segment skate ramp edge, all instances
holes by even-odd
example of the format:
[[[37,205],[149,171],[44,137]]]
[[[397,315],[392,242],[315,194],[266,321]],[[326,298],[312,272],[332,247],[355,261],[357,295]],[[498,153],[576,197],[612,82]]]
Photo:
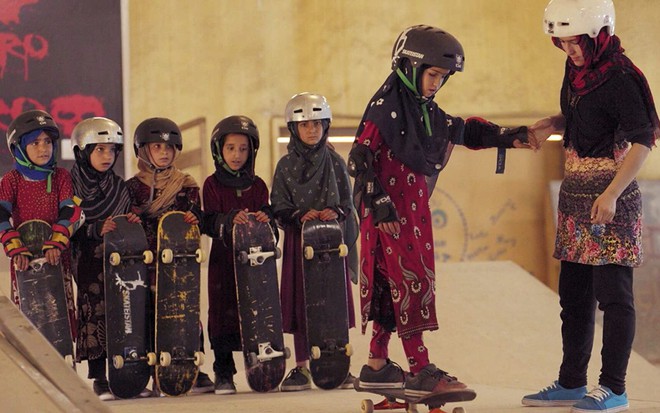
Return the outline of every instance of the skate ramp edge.
[[[69,413],[106,412],[110,411],[59,354],[24,316],[12,302],[0,290],[0,370],[2,374],[0,380],[0,399],[2,403],[0,410],[8,412],[64,412]]]

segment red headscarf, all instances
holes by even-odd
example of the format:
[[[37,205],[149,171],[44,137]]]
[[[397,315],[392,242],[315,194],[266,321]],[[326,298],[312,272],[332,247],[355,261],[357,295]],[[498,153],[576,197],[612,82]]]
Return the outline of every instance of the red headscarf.
[[[632,74],[642,90],[648,113],[653,125],[655,139],[660,138],[660,123],[651,91],[646,78],[640,69],[635,66],[629,58],[625,55],[619,38],[615,35],[610,36],[605,26],[596,38],[592,38],[585,34],[578,36],[578,44],[581,49],[585,62],[583,66],[576,66],[571,59],[567,58],[565,75],[570,81],[572,91],[579,96],[585,95],[599,87],[617,73],[623,72]],[[552,36],[553,44],[563,50],[560,39]]]

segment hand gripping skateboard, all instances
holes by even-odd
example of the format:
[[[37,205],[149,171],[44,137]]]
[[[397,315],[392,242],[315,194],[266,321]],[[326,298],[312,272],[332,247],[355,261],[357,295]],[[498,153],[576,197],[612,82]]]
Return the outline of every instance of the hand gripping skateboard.
[[[359,392],[367,392],[376,394],[384,397],[386,399],[375,405],[371,399],[366,399],[362,400],[361,409],[361,413],[372,413],[376,410],[385,410],[404,409],[409,413],[417,413],[417,404],[427,405],[431,413],[444,413],[441,407],[448,403],[453,403],[473,400],[476,396],[476,392],[471,389],[458,390],[446,392],[434,393],[421,397],[416,397],[406,396],[404,388],[392,389],[394,388],[364,388],[360,387],[360,383],[357,379],[354,383],[355,390]],[[452,409],[452,413],[466,413],[464,407],[456,407]]]
[[[74,368],[73,356],[73,342],[68,314],[63,274],[61,263],[57,265],[50,265],[46,260],[42,251],[43,244],[51,237],[51,227],[47,222],[40,220],[29,220],[22,223],[17,229],[24,244],[33,255],[26,271],[16,271],[17,285],[20,302],[20,309],[39,331]]]
[[[342,229],[335,220],[325,222],[314,220],[304,222],[302,228],[302,237],[305,302],[307,327],[307,336],[310,349],[310,370],[314,384],[321,389],[335,389],[344,382],[349,372],[352,348],[349,342],[348,306],[347,297],[345,257],[349,251],[343,241]]]
[[[267,392],[277,388],[284,376],[286,367],[286,360],[290,355],[289,349],[284,346],[277,274],[276,260],[282,255],[275,243],[275,237],[269,224],[260,222],[255,219],[254,214],[249,213],[249,223],[233,225],[233,241],[234,263],[242,346],[247,380],[250,388],[258,392]]]
[[[147,353],[147,344],[146,311],[148,282],[146,264],[153,262],[153,253],[148,250],[149,246],[144,230],[139,223],[129,223],[125,214],[113,218],[117,228],[113,231],[105,234],[103,247],[106,319],[106,334],[108,365],[108,377],[110,390],[117,397],[126,399],[138,396],[147,384],[151,376],[151,366],[156,364],[156,353]]]
[[[185,213],[178,211],[172,211],[163,215],[159,222],[157,233],[157,260],[155,324],[155,348],[159,361],[155,368],[156,374],[156,382],[161,392],[167,395],[176,396],[188,393],[194,386],[199,370],[199,366],[203,364],[203,353],[199,351],[200,281],[200,266],[203,256],[200,246],[200,234],[198,226],[185,223],[183,219]]]

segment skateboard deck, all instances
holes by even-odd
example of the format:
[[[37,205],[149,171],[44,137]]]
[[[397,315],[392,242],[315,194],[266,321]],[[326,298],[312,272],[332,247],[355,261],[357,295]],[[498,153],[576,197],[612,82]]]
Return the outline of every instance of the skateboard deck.
[[[241,331],[241,339],[247,380],[250,388],[258,392],[267,392],[277,388],[284,377],[289,350],[284,345],[281,310],[279,296],[276,261],[281,255],[281,251],[276,247],[274,234],[269,224],[258,222],[252,214],[248,214],[249,223],[233,225],[233,242],[234,262],[238,307]]]
[[[159,361],[155,368],[157,385],[162,393],[172,396],[187,394],[194,386],[199,371],[199,367],[203,362],[203,355],[200,351],[199,333],[200,307],[200,263],[202,259],[202,253],[200,249],[200,232],[198,226],[185,223],[183,219],[185,213],[178,211],[172,211],[163,215],[159,222],[157,233],[157,260],[155,326],[155,348]]]
[[[308,343],[310,347],[310,370],[314,384],[321,389],[335,389],[344,382],[349,372],[352,349],[349,343],[348,308],[346,286],[345,261],[343,257],[347,255],[347,248],[343,241],[342,229],[336,221],[323,221],[314,220],[303,223],[302,232],[304,283]]]
[[[155,364],[155,353],[147,353],[147,343],[146,308],[148,283],[146,265],[154,260],[144,231],[140,223],[130,223],[124,214],[113,218],[117,229],[104,235],[104,273],[106,320],[106,336],[108,364],[108,379],[111,392],[117,397],[126,399],[138,396],[148,383],[151,376],[151,365]]]
[[[51,237],[51,227],[47,222],[40,220],[30,220],[22,223],[17,229],[23,243],[33,255],[27,270],[23,271],[16,271],[17,284],[21,310],[37,329],[73,367],[73,342],[67,308],[63,273],[61,265],[51,265],[46,262],[42,249],[43,243]]]
[[[382,410],[405,409],[408,413],[413,413],[417,412],[417,404],[425,405],[430,409],[430,413],[445,413],[440,408],[447,403],[453,403],[474,400],[476,397],[476,393],[473,389],[468,389],[439,393],[434,393],[421,397],[422,398],[406,396],[404,388],[394,389],[382,389],[362,388],[357,378],[354,383],[355,391],[371,393],[382,396],[386,399],[375,405],[371,399],[366,399],[362,400],[361,409],[361,413],[372,413],[376,410]],[[456,407],[452,409],[452,413],[465,413],[464,407]]]

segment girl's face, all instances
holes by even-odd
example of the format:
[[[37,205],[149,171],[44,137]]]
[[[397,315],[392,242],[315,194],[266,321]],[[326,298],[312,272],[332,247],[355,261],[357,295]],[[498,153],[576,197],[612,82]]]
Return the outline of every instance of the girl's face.
[[[296,128],[297,126],[298,135],[302,141],[306,144],[311,146],[315,145],[319,143],[323,136],[323,122],[320,120],[310,120],[308,121],[303,121],[297,122]]]
[[[562,48],[568,56],[577,67],[581,67],[585,64],[585,60],[581,49],[579,45],[579,36],[573,36],[569,37],[565,37],[559,38]]]
[[[26,155],[33,164],[39,166],[44,166],[49,162],[53,154],[53,142],[51,137],[44,132],[42,132],[35,140],[26,146]]]
[[[421,88],[422,88],[421,93],[423,97],[429,98],[433,96],[437,92],[444,81],[445,76],[447,76],[450,72],[450,70],[438,67],[433,66],[428,68],[424,71],[422,75]]]
[[[117,150],[115,144],[107,143],[100,143],[96,144],[90,155],[90,164],[96,171],[101,172],[105,172],[112,168],[114,164],[116,158]]]
[[[148,143],[147,147],[153,163],[157,168],[165,168],[170,166],[173,161],[175,153],[174,145],[160,142],[156,142],[154,143]]]
[[[225,162],[230,168],[233,171],[240,171],[248,160],[250,150],[248,136],[241,134],[231,133],[226,135],[222,149],[222,156]]]

